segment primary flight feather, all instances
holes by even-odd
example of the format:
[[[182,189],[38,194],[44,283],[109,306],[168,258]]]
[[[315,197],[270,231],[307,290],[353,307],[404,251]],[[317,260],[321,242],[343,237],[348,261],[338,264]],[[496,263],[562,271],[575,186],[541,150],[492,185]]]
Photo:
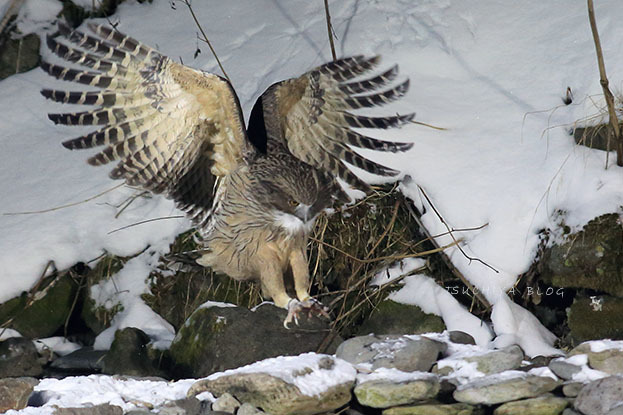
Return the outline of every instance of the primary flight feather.
[[[381,117],[371,117],[354,114],[351,110],[382,105],[404,96],[409,86],[408,80],[392,86],[397,74],[397,66],[368,78],[379,62],[379,57],[353,56],[325,64],[298,77],[273,84],[257,100],[246,128],[238,99],[230,83],[221,77],[184,66],[108,26],[90,24],[91,35],[59,25],[62,42],[48,36],[47,45],[60,58],[89,70],[71,68],[43,62],[41,67],[53,77],[100,88],[94,91],[73,92],[45,89],[40,92],[56,102],[96,106],[94,110],[48,115],[54,123],[68,125],[97,125],[97,130],[62,143],[68,149],[104,148],[87,160],[92,166],[118,162],[109,175],[114,179],[124,179],[127,184],[167,195],[189,216],[201,237],[202,255],[196,262],[238,280],[260,279],[263,295],[289,311],[284,325],[295,319],[303,309],[325,314],[324,308],[309,296],[309,275],[306,251],[307,237],[316,216],[336,200],[345,202],[349,200],[336,178],[362,191],[369,191],[369,186],[352,172],[345,163],[382,176],[396,176],[398,171],[374,162],[354,151],[352,147],[395,152],[408,150],[413,144],[384,141],[363,135],[353,128],[386,128],[400,125],[412,119],[413,114]],[[296,298],[292,298],[285,289],[284,275],[289,269],[292,273]]]

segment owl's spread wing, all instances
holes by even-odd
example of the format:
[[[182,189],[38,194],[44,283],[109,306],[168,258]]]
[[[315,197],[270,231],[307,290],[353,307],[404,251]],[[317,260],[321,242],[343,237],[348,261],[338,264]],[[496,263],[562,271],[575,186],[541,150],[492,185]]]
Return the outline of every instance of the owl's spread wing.
[[[355,152],[350,146],[381,151],[406,151],[412,147],[412,143],[402,143],[379,140],[359,133],[352,128],[379,128],[384,129],[400,125],[412,119],[414,114],[379,117],[371,117],[353,114],[352,110],[383,105],[401,97],[407,92],[409,84],[407,80],[395,86],[378,91],[397,76],[397,66],[375,76],[361,80],[362,75],[369,74],[378,64],[380,57],[366,58],[362,56],[355,56],[325,64],[310,71],[297,78],[287,80],[273,85],[262,97],[264,111],[273,112],[273,118],[280,120],[279,124],[267,122],[269,147],[272,140],[283,141],[291,153],[302,161],[342,179],[351,185],[362,190],[368,190],[369,186],[352,173],[345,165],[343,161],[375,174],[385,176],[395,176],[400,172],[374,162]]]
[[[218,76],[197,71],[177,63],[153,49],[106,26],[88,25],[94,36],[59,26],[62,35],[70,45],[48,37],[47,44],[56,55],[76,65],[89,68],[89,70],[69,68],[43,62],[42,68],[56,78],[100,88],[99,90],[70,92],[46,89],[41,91],[44,96],[58,102],[96,106],[92,111],[48,115],[56,124],[73,125],[99,125],[98,130],[64,142],[64,146],[70,149],[81,149],[104,146],[103,150],[91,157],[88,162],[93,165],[100,165],[119,160],[117,165],[109,175],[115,179],[124,179],[128,185],[136,186],[171,197],[198,224],[202,224],[209,214],[212,206],[214,186],[217,177],[226,175],[241,162],[248,147],[238,99],[229,83]]]

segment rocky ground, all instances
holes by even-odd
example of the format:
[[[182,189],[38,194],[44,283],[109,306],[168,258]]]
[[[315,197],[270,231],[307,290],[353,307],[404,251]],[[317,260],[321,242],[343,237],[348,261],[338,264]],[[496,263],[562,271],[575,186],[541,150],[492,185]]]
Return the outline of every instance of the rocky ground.
[[[15,414],[41,413],[98,415],[163,413],[168,414],[252,414],[267,413],[277,415],[302,414],[371,414],[396,415],[402,414],[451,415],[489,414],[502,415],[613,415],[623,413],[623,341],[593,341],[583,343],[566,354],[556,357],[527,359],[518,345],[491,351],[475,346],[469,335],[457,331],[422,335],[372,335],[355,337],[340,343],[335,354],[305,353],[266,359],[240,368],[216,372],[204,378],[169,381],[154,375],[137,354],[131,354],[133,359],[120,363],[134,367],[135,376],[94,375],[36,379],[41,374],[40,357],[31,341],[13,337],[0,343],[0,410]],[[112,357],[89,355],[83,350],[60,359],[56,366],[96,370],[106,366]],[[154,390],[176,390],[173,394],[159,396]],[[115,394],[109,390],[109,384],[115,384]],[[141,364],[147,373],[140,373]]]

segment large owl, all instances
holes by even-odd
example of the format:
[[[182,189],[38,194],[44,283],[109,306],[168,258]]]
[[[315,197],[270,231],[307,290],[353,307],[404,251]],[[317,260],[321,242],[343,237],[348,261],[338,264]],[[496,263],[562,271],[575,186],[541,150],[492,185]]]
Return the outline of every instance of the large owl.
[[[336,179],[366,192],[370,187],[350,171],[344,162],[381,176],[396,176],[397,171],[374,162],[353,151],[352,147],[395,152],[408,150],[412,144],[383,141],[363,135],[353,128],[387,128],[406,123],[413,115],[371,117],[352,114],[350,110],[381,105],[403,96],[408,88],[408,81],[386,88],[397,76],[397,67],[364,78],[380,62],[378,57],[353,56],[322,65],[298,77],[273,84],[257,100],[246,128],[238,99],[230,83],[221,77],[184,66],[108,26],[88,25],[93,34],[85,34],[62,25],[58,27],[65,43],[48,36],[47,44],[56,55],[76,65],[90,69],[67,68],[43,61],[42,68],[56,78],[92,86],[98,90],[72,92],[44,89],[42,95],[57,102],[95,106],[89,111],[48,115],[55,123],[69,125],[99,125],[95,131],[62,143],[68,149],[105,148],[87,160],[92,166],[118,161],[109,177],[170,197],[188,215],[201,237],[202,255],[196,262],[238,280],[260,279],[263,294],[288,311],[285,326],[302,311],[325,313],[324,307],[309,296],[309,275],[306,252],[308,234],[317,215],[337,200],[343,202],[350,200]],[[294,279],[295,299],[285,289],[284,276],[289,270]]]

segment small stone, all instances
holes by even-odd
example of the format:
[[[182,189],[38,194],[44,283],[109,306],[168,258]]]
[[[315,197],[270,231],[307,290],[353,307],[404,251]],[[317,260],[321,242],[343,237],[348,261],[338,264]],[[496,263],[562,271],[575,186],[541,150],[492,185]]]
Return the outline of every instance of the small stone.
[[[552,372],[562,379],[567,380],[572,380],[573,376],[581,371],[582,367],[567,362],[564,358],[559,358],[551,361],[548,366]]]
[[[480,372],[487,375],[503,372],[509,370],[519,369],[524,357],[523,352],[519,346],[514,345],[498,350],[489,351],[479,355],[475,355],[457,359],[449,358],[438,361],[437,366],[434,371],[442,376],[446,376],[454,372],[456,368],[471,364],[476,362],[476,369]],[[450,361],[453,365],[449,365]]]
[[[502,373],[475,380],[466,384],[458,386],[453,395],[454,399],[460,402],[475,404],[481,404],[490,405],[512,401],[524,398],[530,398],[539,396],[556,388],[561,382],[549,377],[537,376],[526,374],[516,371],[511,373],[507,372]]]
[[[123,415],[123,411],[121,407],[113,405],[107,404],[101,404],[95,406],[87,407],[65,408],[56,408],[53,414],[56,415]]]
[[[61,371],[82,372],[92,373],[94,371],[101,371],[102,367],[102,358],[106,355],[106,351],[99,350],[95,350],[91,347],[84,347],[68,354],[57,358],[51,362],[50,367]]]
[[[27,407],[28,400],[33,391],[34,386],[39,382],[33,378],[7,378],[3,379],[0,379],[0,414],[12,409],[17,410]]]
[[[153,366],[149,358],[146,346],[150,342],[150,338],[140,329],[132,327],[128,327],[117,331],[110,349],[106,354],[102,362],[102,372],[108,374],[120,374],[134,376],[149,376],[158,375],[159,371]]]
[[[562,413],[562,415],[581,415],[580,413],[570,408],[566,408]]]
[[[226,392],[221,395],[213,402],[212,407],[212,411],[221,411],[233,414],[241,405],[239,401],[234,398],[231,394]]]
[[[467,333],[460,331],[458,331],[454,330],[456,331],[451,331],[447,334],[449,334],[449,340],[454,343],[461,344],[475,345],[476,343],[473,337]]]
[[[505,403],[494,410],[494,415],[559,415],[568,405],[568,401],[563,398],[547,395],[549,396],[544,396]]]
[[[474,406],[462,403],[457,403],[455,404],[426,404],[420,405],[395,407],[387,409],[382,412],[383,415],[479,415],[483,413],[482,409],[478,408]]]
[[[436,376],[430,375],[420,379],[398,382],[394,382],[387,380],[376,380],[366,381],[356,386],[354,392],[358,402],[363,405],[375,408],[386,408],[394,406],[409,404],[436,397],[440,388],[439,380]]]
[[[361,336],[352,338],[340,344],[336,352],[336,356],[353,364],[370,363],[373,370],[381,367],[397,369],[406,372],[423,371],[428,372],[437,359],[440,353],[444,352],[447,346],[443,343],[419,336],[398,336],[394,335],[380,336],[369,336]]]
[[[243,403],[240,407],[236,413],[236,415],[259,415],[264,413],[254,406],[248,403]]]
[[[611,376],[606,378],[601,379],[590,382],[583,387],[576,398],[574,405],[575,409],[587,415],[607,415],[609,411],[618,406],[623,405],[623,376]]]
[[[32,341],[22,337],[14,337],[0,342],[0,378],[10,377],[31,376],[38,376],[42,374],[43,370],[42,366],[38,359],[39,355]]]
[[[562,391],[565,396],[573,398],[577,396],[584,385],[583,383],[579,382],[570,382],[563,384],[563,386]]]
[[[194,397],[191,397],[167,402],[162,406],[158,408],[158,414],[164,414],[167,410],[171,409],[173,410],[169,412],[181,412],[181,415],[197,415],[206,413],[204,409],[209,407],[209,401],[204,402],[199,400]]]

